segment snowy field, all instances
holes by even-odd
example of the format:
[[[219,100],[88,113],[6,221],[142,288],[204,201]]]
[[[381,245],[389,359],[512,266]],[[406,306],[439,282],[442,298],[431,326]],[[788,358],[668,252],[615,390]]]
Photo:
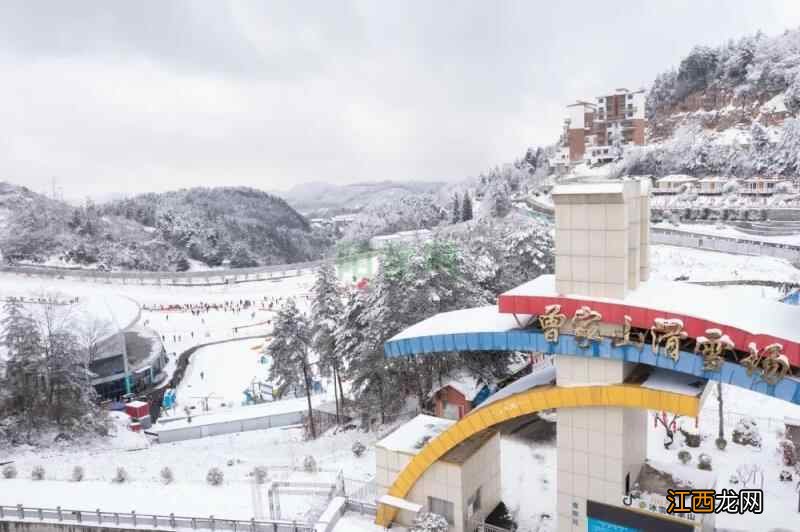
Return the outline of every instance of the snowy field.
[[[252,382],[268,382],[269,364],[260,363],[264,342],[260,340],[242,340],[208,346],[199,349],[192,356],[183,378],[177,390],[177,396],[180,406],[195,406],[197,411],[201,411],[200,404],[202,398],[208,398],[208,406],[212,411],[224,404],[239,405],[244,399],[244,390],[248,389]]]
[[[20,476],[13,481],[3,480],[3,504],[23,504],[27,506],[53,507],[57,505],[79,509],[99,508],[104,511],[179,514],[247,519],[254,516],[269,517],[266,509],[254,507],[253,484],[249,475],[255,466],[267,466],[270,479],[328,482],[333,471],[344,470],[346,478],[364,481],[374,476],[375,461],[372,435],[350,431],[305,442],[300,428],[281,428],[210,437],[167,444],[149,444],[145,436],[120,429],[120,437],[51,447],[47,449],[16,448],[13,457]],[[281,499],[284,519],[302,519],[304,505],[287,496]],[[300,469],[305,455],[313,455],[323,472],[311,478],[306,473],[290,472],[291,468]],[[209,486],[204,478],[211,467],[219,467],[225,475],[223,486]],[[36,465],[42,465],[46,472],[45,481],[30,481],[30,471]],[[118,467],[124,467],[131,479],[123,484],[111,483]],[[160,470],[170,466],[174,475],[174,482],[168,486],[160,482]],[[361,440],[368,447],[363,455],[357,459],[350,449],[355,440]],[[75,465],[85,468],[85,480],[79,483],[69,481]]]
[[[651,279],[672,280],[683,275],[688,276],[690,281],[766,280],[781,282],[789,281],[796,282],[800,281],[800,271],[785,260],[770,257],[737,255],[672,246],[652,245],[650,258],[651,264]]]

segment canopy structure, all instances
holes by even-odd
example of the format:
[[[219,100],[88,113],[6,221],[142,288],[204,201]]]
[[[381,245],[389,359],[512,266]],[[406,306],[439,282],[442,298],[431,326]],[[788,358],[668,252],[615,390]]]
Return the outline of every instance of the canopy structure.
[[[621,299],[557,293],[554,275],[544,275],[500,295],[498,299],[498,312],[521,315],[541,314],[548,305],[559,304],[563,313],[570,316],[581,306],[587,306],[603,315],[603,321],[621,324],[625,316],[629,316],[633,327],[650,329],[655,318],[675,318],[683,321],[683,329],[692,339],[705,335],[708,329],[717,328],[730,337],[738,349],[746,351],[751,342],[760,347],[779,342],[785,354],[793,366],[800,368],[800,310],[793,306],[760,298],[744,297],[705,286],[674,282],[647,281]]]
[[[500,307],[490,306],[441,313],[409,327],[386,342],[384,346],[385,355],[391,357],[466,351],[514,351],[547,353],[558,356],[575,356],[611,359],[647,365],[708,380],[715,380],[741,387],[800,405],[800,381],[788,375],[773,385],[766,382],[759,373],[750,371],[745,366],[725,360],[718,371],[706,371],[702,354],[684,351],[679,352],[676,360],[664,354],[663,347],[654,349],[651,343],[621,345],[614,339],[606,337],[591,341],[588,345],[569,332],[560,334],[555,342],[548,341],[541,329],[527,328],[531,315],[544,311],[544,306],[550,304],[572,305],[573,310],[585,304],[595,308],[605,303],[603,320],[615,321],[617,314],[621,323],[625,312],[637,311],[639,324],[658,317],[678,317],[678,314],[635,306],[632,301],[592,300],[575,296],[534,295],[531,289],[549,285],[546,280],[540,285],[527,284],[501,296]],[[789,316],[784,313],[777,317],[777,323],[766,329],[771,333],[797,338],[797,333],[790,333],[785,321]],[[681,314],[689,320],[695,319],[690,334],[701,334],[718,323]],[[530,298],[513,302],[513,310],[524,307],[524,314],[502,313],[504,304],[508,313],[510,303],[504,297]],[[756,341],[775,337],[741,331],[735,338],[745,334],[752,341]],[[700,313],[702,309],[698,302],[686,304],[692,312]],[[723,310],[716,310],[715,318],[723,319]],[[764,326],[767,320],[760,319],[755,321],[756,326]],[[724,324],[722,330],[727,334],[734,329]],[[570,309],[562,307],[561,312],[572,316]],[[746,320],[740,319],[734,323],[744,326]],[[792,306],[775,303],[779,308]],[[776,341],[790,342],[785,337]],[[752,331],[764,330],[750,326]]]

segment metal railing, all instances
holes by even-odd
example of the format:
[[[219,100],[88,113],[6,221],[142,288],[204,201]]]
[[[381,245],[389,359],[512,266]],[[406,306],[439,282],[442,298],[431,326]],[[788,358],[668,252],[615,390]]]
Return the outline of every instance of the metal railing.
[[[0,272],[31,276],[58,278],[74,278],[108,283],[115,282],[139,284],[164,284],[185,285],[224,284],[231,282],[266,280],[300,275],[314,271],[322,265],[331,262],[338,265],[345,265],[359,260],[375,257],[374,251],[349,256],[294,263],[231,269],[177,272],[127,271],[108,271],[23,264],[0,264]]]
[[[481,519],[479,520],[471,520],[469,521],[467,530],[471,532],[511,532],[510,530],[500,527],[486,523]]]
[[[313,532],[315,528],[312,524],[278,520],[261,521],[254,520],[220,519],[213,516],[205,517],[193,517],[170,515],[142,514],[133,511],[129,513],[78,510],[57,507],[53,509],[17,506],[0,506],[0,520],[29,522],[38,521],[60,522],[90,527],[97,526],[112,525],[116,527],[127,527],[147,529],[182,529],[243,532]]]

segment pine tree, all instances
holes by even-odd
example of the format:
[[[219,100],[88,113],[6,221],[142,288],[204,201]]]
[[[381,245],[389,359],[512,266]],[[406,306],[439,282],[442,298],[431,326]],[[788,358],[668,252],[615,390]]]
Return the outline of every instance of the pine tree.
[[[25,313],[20,300],[10,299],[4,306],[5,317],[2,321],[2,343],[7,351],[7,358],[4,387],[9,398],[13,414],[17,415],[20,422],[24,424],[29,434],[40,420],[44,396],[44,377],[45,373],[42,342],[38,329],[30,316]]]
[[[363,414],[377,410],[382,423],[401,408],[406,393],[401,389],[393,361],[384,356],[383,343],[402,328],[396,303],[401,297],[399,281],[402,269],[402,255],[391,248],[381,259],[377,274],[372,281],[366,294],[352,293],[343,316],[342,325],[336,335],[342,338],[342,348],[348,348],[348,376],[351,382],[351,389],[359,409]]]
[[[463,198],[461,212],[463,221],[468,221],[473,219],[473,215],[472,202],[468,192],[465,192]]]
[[[69,427],[78,424],[82,417],[94,409],[96,395],[92,385],[89,371],[87,354],[75,336],[63,329],[55,332],[50,341],[51,354],[48,366],[48,386],[51,398],[49,417],[60,427]]]
[[[307,317],[299,311],[294,300],[290,297],[280,308],[274,321],[272,340],[267,347],[268,354],[272,357],[272,365],[270,371],[270,379],[278,385],[281,390],[285,390],[289,387],[304,387],[307,398],[311,438],[316,438],[311,399],[312,377],[312,370],[309,358],[309,350],[311,343],[311,333]]]
[[[452,223],[454,224],[458,223],[462,221],[461,215],[461,211],[459,199],[456,193],[453,198],[452,215]]]
[[[340,364],[337,354],[336,345],[336,327],[342,316],[343,308],[337,280],[335,266],[331,263],[326,263],[318,269],[315,283],[312,290],[313,296],[311,307],[311,336],[313,349],[319,356],[320,369],[330,367],[334,386],[334,391],[337,413],[338,422],[344,406],[344,399],[341,385]]]
[[[510,211],[512,206],[509,187],[505,180],[498,178],[492,181],[488,186],[481,207],[481,213],[484,217],[489,216],[495,218],[501,218],[507,215]]]

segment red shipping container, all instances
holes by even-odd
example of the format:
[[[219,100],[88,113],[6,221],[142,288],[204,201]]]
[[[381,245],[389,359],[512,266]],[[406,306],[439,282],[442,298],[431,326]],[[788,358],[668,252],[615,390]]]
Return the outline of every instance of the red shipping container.
[[[139,401],[133,401],[125,404],[125,410],[128,415],[133,418],[140,418],[146,416],[150,414],[149,404],[145,402]]]

